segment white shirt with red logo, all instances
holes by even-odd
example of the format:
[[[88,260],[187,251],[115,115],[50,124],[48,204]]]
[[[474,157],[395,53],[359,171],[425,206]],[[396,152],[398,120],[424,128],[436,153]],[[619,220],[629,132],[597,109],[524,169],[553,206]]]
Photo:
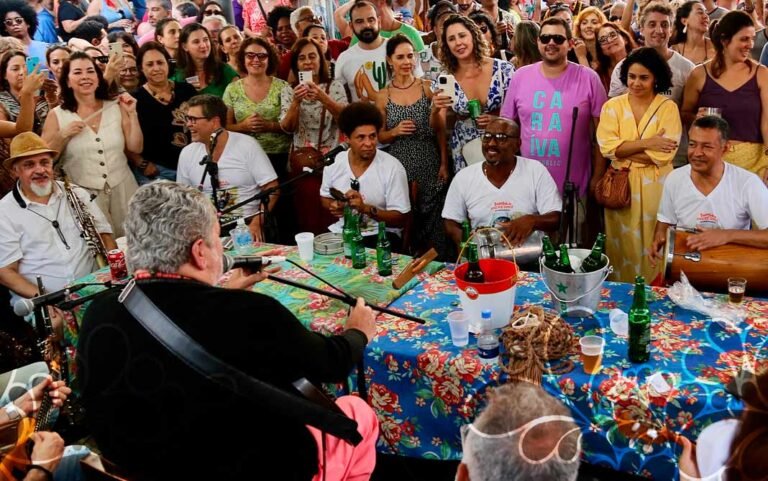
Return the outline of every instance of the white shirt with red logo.
[[[753,220],[759,229],[768,228],[768,189],[756,175],[746,170],[726,162],[723,177],[713,191],[706,196],[698,190],[691,179],[691,166],[687,165],[675,170],[667,176],[657,217],[657,221],[692,229],[730,229],[749,230]]]

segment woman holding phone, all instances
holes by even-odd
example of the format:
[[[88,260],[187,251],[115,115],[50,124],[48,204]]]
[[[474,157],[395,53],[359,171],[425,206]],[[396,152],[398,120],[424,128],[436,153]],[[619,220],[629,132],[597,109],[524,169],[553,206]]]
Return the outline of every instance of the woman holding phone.
[[[28,74],[27,56],[22,51],[8,51],[0,59],[0,120],[15,122],[19,116],[20,108],[19,98],[26,78]],[[35,104],[35,116],[32,130],[39,134],[51,108],[47,100],[43,97],[37,97]],[[34,72],[39,74],[39,67],[35,67]]]

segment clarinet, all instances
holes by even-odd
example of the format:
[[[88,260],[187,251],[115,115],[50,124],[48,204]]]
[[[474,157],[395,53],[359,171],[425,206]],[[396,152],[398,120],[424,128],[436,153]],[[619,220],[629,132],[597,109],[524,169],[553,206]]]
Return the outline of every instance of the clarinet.
[[[68,177],[64,175],[64,190],[71,210],[74,215],[76,223],[81,233],[81,237],[85,240],[86,244],[96,260],[98,267],[103,269],[107,264],[107,251],[99,234],[96,229],[93,216],[81,200],[76,194],[69,181]]]

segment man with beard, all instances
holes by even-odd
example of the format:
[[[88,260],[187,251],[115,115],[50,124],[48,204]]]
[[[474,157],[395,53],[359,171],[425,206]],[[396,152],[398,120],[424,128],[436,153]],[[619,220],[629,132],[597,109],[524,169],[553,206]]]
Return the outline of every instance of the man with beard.
[[[158,22],[163,19],[171,17],[173,7],[170,0],[149,0],[147,4],[148,10],[147,21],[140,24],[137,29],[137,35],[141,37],[148,33],[154,34],[155,28]]]
[[[186,122],[193,141],[180,152],[177,174],[177,182],[184,185],[199,187],[213,202],[215,194],[211,183],[217,184],[215,198],[218,211],[249,199],[260,192],[278,186],[277,175],[267,155],[256,140],[248,135],[226,130],[227,107],[220,98],[206,93],[191,98],[188,102]],[[245,217],[255,242],[263,241],[261,206],[258,201],[253,201],[220,218],[222,226],[234,222],[237,218]],[[269,196],[266,208],[267,213],[272,211],[278,199],[278,193]],[[200,163],[205,158],[209,163]]]
[[[456,4],[459,14],[463,16],[468,16],[472,13],[476,11],[482,11],[482,7],[479,3],[474,0],[456,0]]]
[[[378,91],[385,87],[388,81],[388,74],[386,64],[386,39],[380,35],[380,24],[374,5],[366,0],[362,0],[354,3],[350,9],[350,15],[352,28],[359,42],[340,54],[336,62],[335,79],[347,84],[352,95],[352,102],[363,100],[374,101]],[[423,72],[417,61],[414,68],[414,75],[418,78],[423,77]]]
[[[489,123],[482,137],[482,151],[486,161],[473,164],[459,171],[451,182],[442,214],[447,235],[459,246],[462,240],[461,223],[468,219],[473,228],[496,227],[504,233],[513,245],[517,246],[527,242],[540,244],[543,233],[556,230],[559,226],[562,203],[555,183],[548,171],[540,162],[516,155],[520,147],[520,128],[512,121],[497,117]]]
[[[381,36],[385,38],[391,38],[398,34],[403,34],[410,40],[413,45],[415,53],[418,53],[425,48],[420,32],[412,26],[397,20],[393,8],[393,0],[375,0],[373,3],[380,16],[379,23]],[[357,36],[353,36],[349,45],[355,45],[358,41]]]
[[[0,283],[12,291],[12,303],[21,297],[30,298],[39,294],[35,276],[41,276],[46,290],[53,291],[61,289],[72,280],[85,276],[97,268],[94,257],[82,237],[61,182],[54,181],[53,160],[59,153],[51,150],[36,133],[28,132],[17,135],[12,141],[10,147],[11,155],[3,164],[19,180],[13,190],[0,200],[0,279]],[[74,191],[93,217],[95,226],[107,250],[116,248],[110,225],[88,193],[79,187],[74,187]]]
[[[411,208],[406,171],[400,162],[393,156],[377,149],[378,131],[382,128],[383,120],[381,113],[373,104],[358,102],[349,105],[343,109],[339,116],[339,128],[348,138],[349,150],[339,153],[336,157],[334,163],[323,170],[323,177],[320,193],[322,205],[333,215],[340,218],[332,230],[340,232],[343,226],[343,217],[344,205],[348,205],[361,216],[361,229],[366,237],[366,245],[372,248],[375,244],[378,222],[385,222],[394,249],[401,245],[400,234]],[[344,193],[346,201],[336,200],[331,193],[332,188]]]
[[[541,162],[548,170],[562,194],[566,178],[569,148],[572,152],[570,178],[578,189],[577,195],[586,202],[587,193],[593,191],[593,186],[605,170],[605,163],[593,138],[592,132],[597,126],[602,107],[606,100],[605,91],[596,72],[587,67],[567,61],[567,54],[572,41],[571,31],[566,21],[556,16],[543,21],[537,44],[543,61],[519,69],[512,78],[500,116],[518,121],[522,131],[522,155]],[[578,214],[579,224],[583,223],[586,214],[581,209]],[[578,109],[575,121],[572,114]],[[578,229],[584,235],[588,235],[583,229]],[[575,132],[571,138],[572,128]]]
[[[33,40],[38,26],[38,21],[36,12],[27,2],[20,0],[3,0],[0,4],[0,36],[10,36],[16,38],[21,41],[28,56],[33,57],[38,57],[42,66],[46,65],[46,57],[45,55],[48,44],[37,40]]]

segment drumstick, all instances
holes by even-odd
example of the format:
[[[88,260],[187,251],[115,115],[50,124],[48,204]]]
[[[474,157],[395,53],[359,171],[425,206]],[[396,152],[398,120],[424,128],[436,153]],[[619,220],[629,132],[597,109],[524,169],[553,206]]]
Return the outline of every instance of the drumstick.
[[[94,112],[81,120],[85,123],[86,123],[90,120],[101,114],[105,109],[109,107],[109,105],[105,105],[100,109]]]

